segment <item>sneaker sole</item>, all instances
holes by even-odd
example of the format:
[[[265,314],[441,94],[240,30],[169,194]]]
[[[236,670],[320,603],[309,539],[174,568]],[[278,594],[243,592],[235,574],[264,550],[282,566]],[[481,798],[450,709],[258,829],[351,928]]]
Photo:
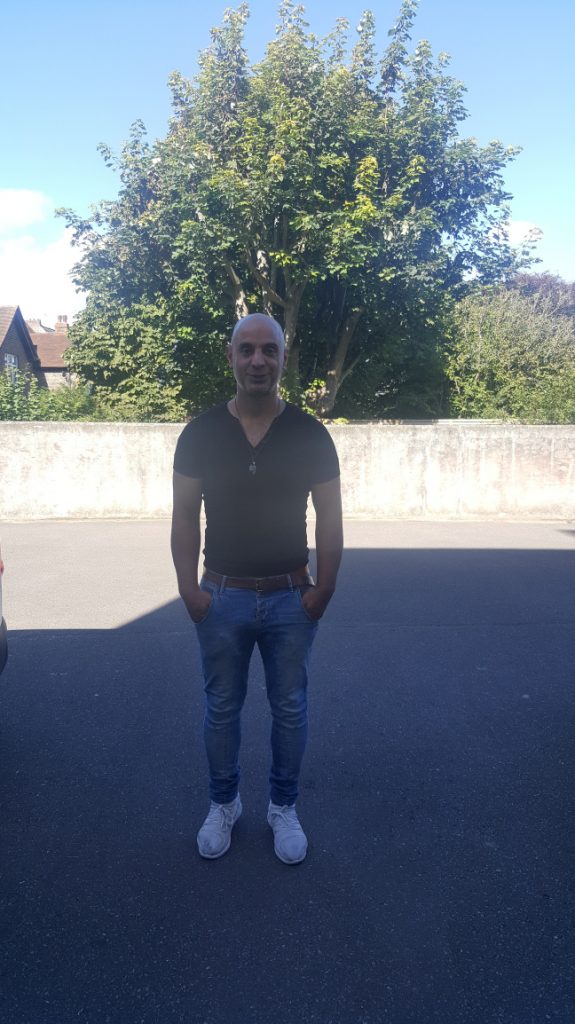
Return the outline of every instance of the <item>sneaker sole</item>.
[[[226,847],[222,851],[213,854],[209,853],[203,853],[198,844],[198,851],[201,857],[205,859],[217,859],[227,853],[231,846],[231,837]]]
[[[274,846],[274,851],[277,858],[283,863],[289,866],[298,864],[302,863],[305,859],[307,855],[307,849],[303,856],[296,860],[289,860],[281,856],[278,852]]]

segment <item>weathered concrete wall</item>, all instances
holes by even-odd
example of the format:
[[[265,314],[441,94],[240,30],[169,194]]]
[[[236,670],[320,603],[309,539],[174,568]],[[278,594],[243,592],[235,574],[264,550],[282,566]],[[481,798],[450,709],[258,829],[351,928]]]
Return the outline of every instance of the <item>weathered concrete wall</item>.
[[[387,516],[422,517],[452,517],[569,518],[575,515],[575,426],[529,426],[468,421],[441,421],[427,424],[372,424],[332,427],[332,434],[342,455],[345,480],[345,507],[349,513]]]
[[[168,514],[171,496],[171,465],[176,439],[182,429],[180,425],[89,423],[64,423],[16,422],[0,424],[0,511],[4,518],[27,518],[159,516]]]
[[[569,519],[575,517],[575,426],[528,426],[468,421],[441,421],[433,423],[367,423],[329,427],[341,457],[345,514],[373,517],[433,517]],[[171,471],[173,450],[182,426],[153,424],[0,423],[0,515],[6,519],[77,517],[149,517],[169,515],[171,503]]]

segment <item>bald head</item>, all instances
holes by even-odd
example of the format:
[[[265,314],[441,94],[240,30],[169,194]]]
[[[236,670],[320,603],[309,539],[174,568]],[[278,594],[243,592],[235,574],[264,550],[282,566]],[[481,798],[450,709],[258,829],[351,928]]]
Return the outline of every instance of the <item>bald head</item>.
[[[270,336],[283,348],[285,348],[285,340],[283,331],[280,325],[273,317],[266,314],[258,313],[246,315],[235,324],[230,341],[231,347],[238,340],[249,336],[254,329],[258,332],[263,331],[269,332]]]
[[[278,385],[286,362],[287,353],[283,331],[273,317],[258,312],[242,318],[235,326],[227,352],[228,362],[233,371],[238,389],[237,397],[244,401],[248,397],[260,404],[276,397]]]

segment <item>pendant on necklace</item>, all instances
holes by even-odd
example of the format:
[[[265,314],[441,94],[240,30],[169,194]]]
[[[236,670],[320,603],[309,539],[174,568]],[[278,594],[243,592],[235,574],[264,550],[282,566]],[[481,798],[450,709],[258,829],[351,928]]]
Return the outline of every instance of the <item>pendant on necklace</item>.
[[[253,475],[255,475],[256,471],[256,465],[254,460],[252,458],[252,461],[249,467],[249,472]]]

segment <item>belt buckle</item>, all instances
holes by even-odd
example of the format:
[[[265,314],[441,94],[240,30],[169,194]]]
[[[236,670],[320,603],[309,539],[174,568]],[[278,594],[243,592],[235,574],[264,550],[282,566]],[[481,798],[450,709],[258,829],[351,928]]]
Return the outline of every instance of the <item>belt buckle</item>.
[[[256,593],[263,593],[264,591],[264,584],[265,582],[263,578],[256,578],[255,581],[255,589]]]

